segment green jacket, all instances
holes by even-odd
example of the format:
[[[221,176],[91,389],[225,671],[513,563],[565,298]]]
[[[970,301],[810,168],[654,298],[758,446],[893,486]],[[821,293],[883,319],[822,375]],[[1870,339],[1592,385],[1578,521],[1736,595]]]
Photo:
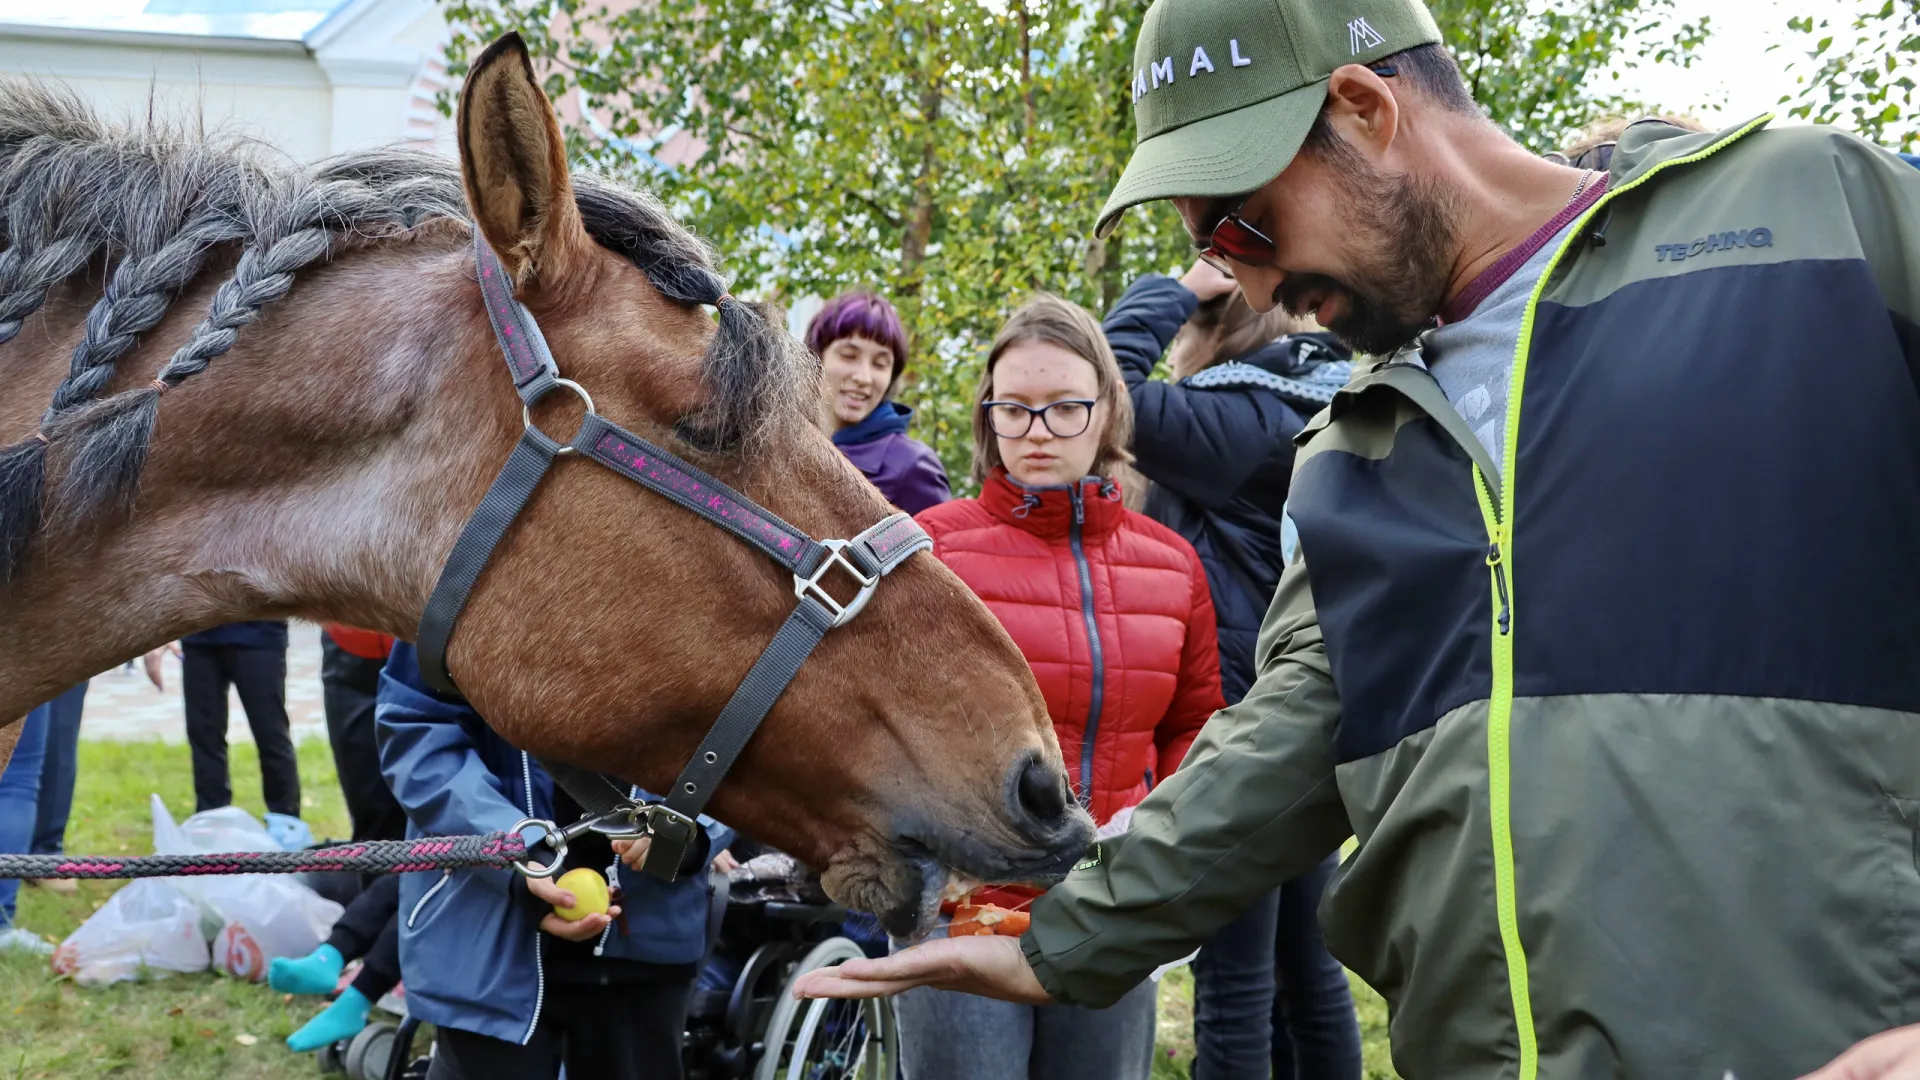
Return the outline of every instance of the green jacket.
[[[1302,433],[1289,504],[1302,554],[1284,576],[1260,635],[1258,680],[1244,702],[1213,717],[1183,764],[1137,810],[1131,829],[1034,906],[1025,954],[1055,998],[1099,1006],[1201,943],[1249,901],[1357,837],[1320,910],[1330,950],[1388,999],[1396,1068],[1418,1078],[1781,1078],[1811,1071],[1863,1036],[1920,1020],[1920,361],[1920,173],[1883,151],[1828,128],[1762,130],[1767,118],[1715,135],[1638,125],[1620,143],[1608,192],[1573,229],[1529,303],[1510,391],[1504,462],[1494,462],[1422,367],[1388,361],[1362,372]]]

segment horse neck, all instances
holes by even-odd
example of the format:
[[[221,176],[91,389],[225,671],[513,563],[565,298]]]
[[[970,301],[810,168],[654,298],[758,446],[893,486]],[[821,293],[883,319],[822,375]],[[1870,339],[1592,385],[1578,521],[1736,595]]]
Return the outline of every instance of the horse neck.
[[[166,394],[161,406],[135,512],[121,518],[46,531],[0,612],[0,716],[16,715],[82,678],[194,630],[241,619],[291,616],[347,622],[410,638],[453,538],[519,425],[518,405],[499,363],[463,245],[428,239],[361,251],[305,276],[289,296],[240,333],[237,346],[202,374]],[[0,437],[30,431],[65,367],[78,326],[61,336],[29,330],[19,340],[37,342],[23,399],[0,410]],[[171,314],[121,366],[117,389],[147,381],[203,313],[217,281],[211,279],[178,299]],[[58,454],[49,470],[48,512],[57,519]]]

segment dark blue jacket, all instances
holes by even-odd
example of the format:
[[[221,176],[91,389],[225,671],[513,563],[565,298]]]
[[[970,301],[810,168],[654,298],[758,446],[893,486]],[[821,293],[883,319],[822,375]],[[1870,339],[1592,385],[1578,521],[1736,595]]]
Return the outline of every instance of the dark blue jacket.
[[[428,1022],[523,1044],[538,1024],[545,979],[538,923],[549,908],[533,898],[512,871],[473,870],[402,874],[400,952],[410,1014]],[[408,836],[484,833],[509,829],[522,819],[553,817],[553,781],[530,757],[495,734],[467,704],[429,689],[421,678],[414,646],[399,642],[382,674],[376,712],[383,774],[409,818]],[[629,933],[611,927],[602,941],[605,956],[663,964],[691,964],[705,952],[709,897],[706,873],[696,873],[671,886],[622,867],[619,876]],[[731,831],[703,817],[714,852],[731,842]]]
[[[1220,641],[1222,690],[1229,705],[1242,699],[1255,678],[1255,639],[1285,563],[1279,535],[1294,453],[1292,437],[1345,380],[1350,355],[1327,335],[1300,335],[1276,341],[1232,362],[1210,368],[1176,384],[1150,379],[1151,371],[1198,304],[1194,294],[1174,279],[1152,274],[1133,283],[1107,315],[1103,327],[1129,389],[1136,414],[1132,448],[1138,470],[1153,482],[1144,511],[1188,540],[1200,555],[1212,591]]]
[[[189,635],[181,639],[182,646],[229,647],[286,650],[288,646],[288,624],[282,620],[261,620],[231,623]]]
[[[913,410],[894,401],[884,399],[863,421],[833,433],[832,441],[893,504],[912,515],[952,498],[948,478],[939,459],[929,446],[906,435]]]

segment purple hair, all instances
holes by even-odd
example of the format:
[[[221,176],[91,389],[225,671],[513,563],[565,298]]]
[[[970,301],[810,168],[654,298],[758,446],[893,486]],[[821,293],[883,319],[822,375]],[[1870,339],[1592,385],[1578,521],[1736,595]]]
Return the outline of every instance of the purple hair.
[[[826,348],[839,339],[857,337],[866,339],[888,348],[894,357],[888,391],[896,384],[907,362],[907,338],[895,308],[884,298],[871,292],[856,291],[843,294],[828,302],[809,322],[805,335],[805,343],[816,356],[823,356]]]

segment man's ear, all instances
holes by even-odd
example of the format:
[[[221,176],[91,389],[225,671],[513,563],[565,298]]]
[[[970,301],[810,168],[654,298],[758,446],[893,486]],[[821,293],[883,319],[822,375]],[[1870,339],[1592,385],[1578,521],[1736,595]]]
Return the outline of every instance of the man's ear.
[[[1376,157],[1384,153],[1398,135],[1401,116],[1396,95],[1385,79],[1364,65],[1350,64],[1336,69],[1330,76],[1326,109],[1329,121],[1337,132],[1351,145]]]
[[[581,222],[570,181],[564,140],[550,102],[538,84],[523,39],[511,32],[491,44],[475,61],[465,80],[458,116],[458,146],[466,199],[475,222],[516,283],[524,287],[543,281],[553,285],[584,269],[591,243]]]

